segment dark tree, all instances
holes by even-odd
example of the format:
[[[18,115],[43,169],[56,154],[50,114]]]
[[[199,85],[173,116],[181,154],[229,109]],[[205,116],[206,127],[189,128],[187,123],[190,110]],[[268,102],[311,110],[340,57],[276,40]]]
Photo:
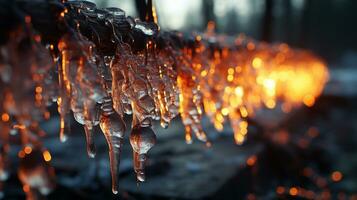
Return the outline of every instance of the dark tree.
[[[145,21],[146,13],[147,8],[146,10],[147,5],[146,0],[135,0],[135,4],[137,12],[141,21]]]
[[[283,1],[284,17],[284,28],[285,36],[284,38],[287,43],[291,44],[293,39],[292,28],[293,28],[292,24],[293,24],[292,16],[293,8],[292,10],[291,0],[285,0]]]
[[[262,23],[262,34],[261,39],[266,42],[270,42],[271,40],[272,31],[273,21],[273,12],[274,0],[265,0],[265,9],[263,18]]]
[[[310,0],[305,0],[304,3],[301,20],[299,39],[299,46],[304,47],[307,42],[308,38],[307,37],[310,33],[311,35],[310,28],[310,17],[312,13],[312,3],[314,3]]]
[[[202,2],[202,6],[203,22],[203,29],[205,28],[209,21],[216,21],[214,13],[214,4],[213,0],[203,0]]]

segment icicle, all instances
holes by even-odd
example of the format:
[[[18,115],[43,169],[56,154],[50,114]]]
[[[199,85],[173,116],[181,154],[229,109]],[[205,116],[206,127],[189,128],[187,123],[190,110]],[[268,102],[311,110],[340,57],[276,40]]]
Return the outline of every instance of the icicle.
[[[133,158],[134,170],[136,174],[137,178],[137,180],[141,182],[145,181],[145,163],[147,159],[147,154],[150,149],[155,145],[156,141],[156,136],[154,132],[151,128],[152,127],[142,127],[137,125],[132,128],[132,129],[130,137],[130,141],[133,151]]]
[[[122,106],[122,82],[123,82],[121,73],[118,68],[117,63],[113,63],[116,61],[113,59],[110,65],[112,78],[112,87],[111,85],[112,91],[111,90],[113,101],[113,106],[116,112],[121,116],[123,116],[124,112]]]
[[[63,69],[60,65],[59,68],[59,77],[60,93],[60,97],[58,97],[57,101],[58,107],[58,111],[60,114],[60,140],[61,142],[65,142],[67,140],[70,129],[69,119],[68,115],[70,111],[69,112],[69,108],[70,100],[68,96],[68,92],[70,91],[70,87],[69,85],[65,86],[65,80],[63,74]],[[66,62],[65,60],[62,62]]]
[[[97,118],[98,116],[98,109],[93,101],[86,100],[84,104],[84,116],[85,122],[84,126],[86,137],[87,143],[87,152],[89,157],[94,158],[96,154],[96,150],[93,137],[94,132],[93,131],[94,126],[98,125],[99,121]]]
[[[66,114],[60,114],[60,141],[62,142],[66,142],[68,138],[68,134],[70,133],[70,117],[68,113]]]
[[[112,99],[109,97],[104,99],[104,103],[102,105],[102,114],[100,120],[100,127],[106,139],[109,149],[110,168],[111,172],[112,180],[112,192],[117,195],[118,192],[118,172],[119,168],[120,158],[121,149],[124,138],[125,128],[125,124],[120,115],[116,113],[112,106]]]
[[[94,143],[93,134],[93,127],[90,125],[85,125],[84,127],[86,138],[86,143],[87,153],[90,158],[94,158],[96,154],[96,148]]]

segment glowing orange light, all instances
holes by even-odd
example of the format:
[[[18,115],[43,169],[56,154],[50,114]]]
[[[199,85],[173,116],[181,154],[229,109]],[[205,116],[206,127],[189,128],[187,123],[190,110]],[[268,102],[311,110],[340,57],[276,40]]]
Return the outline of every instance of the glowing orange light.
[[[235,94],[240,97],[242,97],[244,93],[243,88],[241,86],[237,86],[235,89]]]
[[[16,124],[12,127],[15,129],[22,129],[20,130],[26,129],[26,126],[21,124]]]
[[[30,192],[30,186],[26,184],[26,185],[23,186],[23,191],[26,193]]]
[[[246,108],[244,107],[240,107],[240,112],[242,117],[244,118],[248,116],[248,112]]]
[[[274,100],[268,100],[266,103],[267,108],[272,109],[274,108],[276,104]]]
[[[335,182],[337,182],[341,181],[343,177],[342,173],[338,171],[334,171],[331,175],[331,179]]]
[[[259,58],[259,57],[255,57],[257,58],[254,58],[252,62],[252,66],[255,68],[261,68],[263,63],[262,59]]]
[[[258,158],[254,155],[252,156],[251,156],[248,158],[246,162],[248,166],[252,166],[256,163],[257,159]]]
[[[52,161],[51,160],[52,158],[50,152],[47,150],[46,149],[43,153],[43,157],[46,162]]]
[[[25,156],[25,152],[21,150],[21,151],[18,152],[18,157],[20,158],[24,158]]]
[[[234,135],[234,137],[236,144],[242,144],[244,141],[244,136],[238,132],[239,133],[235,132]]]
[[[3,113],[1,117],[2,121],[4,122],[8,122],[10,118],[10,117],[7,113]]]
[[[204,77],[207,75],[207,71],[205,70],[204,70],[201,72],[201,76]]]
[[[229,113],[229,109],[227,108],[223,108],[221,112],[223,114],[221,115],[227,116]]]
[[[255,48],[255,44],[251,42],[250,41],[247,45],[247,49],[250,50],[254,50]]]
[[[42,91],[42,87],[38,86],[35,88],[36,93],[41,93]]]
[[[277,105],[281,105],[281,110],[286,113],[290,112],[294,108],[304,104],[311,107],[315,102],[316,98],[320,95],[325,84],[328,79],[328,72],[326,67],[322,61],[307,52],[291,50],[289,46],[285,44],[280,45],[274,50],[248,40],[246,47],[251,55],[244,60],[243,58],[235,60],[235,56],[241,52],[230,52],[223,48],[222,53],[215,51],[213,58],[208,64],[199,61],[192,64],[194,70],[197,70],[198,79],[192,79],[198,82],[199,89],[203,96],[203,101],[204,109],[218,131],[222,131],[224,124],[228,119],[233,129],[235,142],[238,144],[243,144],[247,132],[247,128],[242,128],[235,122],[254,115],[255,110],[263,106],[270,109],[274,109]],[[183,110],[187,110],[190,108],[180,108],[180,114]],[[275,56],[266,56],[274,53]],[[236,62],[233,66],[231,62]],[[189,52],[187,56],[191,56]]]
[[[309,107],[313,106],[315,102],[315,98],[311,95],[306,95],[303,99],[304,104]]]
[[[32,148],[30,146],[26,146],[24,149],[24,151],[26,154],[30,154],[32,152]]]
[[[289,191],[289,194],[292,196],[296,196],[298,193],[298,189],[295,187],[291,187]]]

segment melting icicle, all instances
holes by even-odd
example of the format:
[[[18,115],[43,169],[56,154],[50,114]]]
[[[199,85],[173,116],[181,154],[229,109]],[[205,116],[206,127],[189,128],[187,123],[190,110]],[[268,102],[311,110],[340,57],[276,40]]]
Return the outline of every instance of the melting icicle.
[[[125,124],[120,115],[117,114],[113,108],[112,99],[109,97],[104,99],[104,103],[102,105],[102,114],[100,120],[100,127],[106,139],[109,149],[110,168],[111,172],[112,180],[112,192],[117,195],[118,192],[118,172],[119,168],[120,158],[121,149],[124,138],[125,128]]]
[[[94,143],[93,134],[93,127],[91,126],[85,125],[84,127],[86,138],[87,153],[90,158],[94,158],[96,154],[96,148]]]
[[[152,127],[142,127],[137,125],[133,127],[131,132],[130,139],[130,143],[132,147],[133,151],[133,158],[134,170],[136,174],[137,178],[137,180],[141,182],[145,181],[145,163],[147,159],[147,154],[150,149],[155,145],[156,141],[156,136],[154,132],[151,128]]]
[[[68,135],[70,132],[70,120],[68,107],[69,101],[70,100],[66,97],[63,96],[57,99],[59,100],[57,101],[58,105],[58,110],[60,114],[60,141],[63,142],[67,141],[68,137]]]
[[[67,54],[67,52],[63,51],[62,60],[62,65],[59,65],[59,71],[58,75],[59,75],[60,96],[57,100],[58,107],[58,111],[60,114],[60,139],[61,143],[66,141],[68,136],[67,135],[70,131],[70,127],[68,118],[69,108],[70,98],[67,96],[70,91],[70,85],[66,77],[66,73],[65,72],[68,65]]]
[[[84,128],[86,136],[87,146],[87,152],[89,157],[94,158],[96,154],[96,150],[94,142],[93,134],[94,134],[93,130],[94,126],[98,125],[99,120],[97,119],[98,115],[98,109],[93,101],[86,101],[84,105],[84,117],[85,121]]]

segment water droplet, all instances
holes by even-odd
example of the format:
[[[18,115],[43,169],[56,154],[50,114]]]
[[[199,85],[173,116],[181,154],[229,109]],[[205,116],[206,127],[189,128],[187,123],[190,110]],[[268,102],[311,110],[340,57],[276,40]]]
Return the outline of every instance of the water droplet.
[[[134,126],[132,129],[130,137],[130,142],[133,150],[134,168],[135,173],[136,172],[137,176],[137,180],[141,182],[145,180],[145,174],[144,170],[145,166],[145,163],[147,159],[147,152],[155,145],[156,141],[156,136],[153,130],[149,127]]]

